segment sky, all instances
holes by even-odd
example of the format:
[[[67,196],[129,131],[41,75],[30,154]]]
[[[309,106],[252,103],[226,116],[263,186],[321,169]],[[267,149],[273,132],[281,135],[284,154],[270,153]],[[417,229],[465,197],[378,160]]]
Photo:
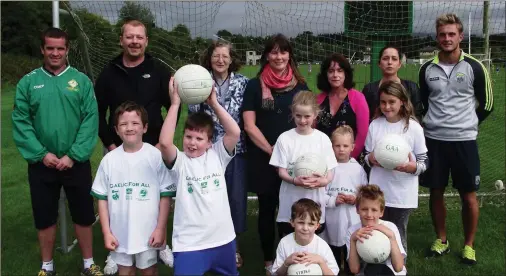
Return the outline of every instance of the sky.
[[[138,2],[147,7],[155,14],[157,26],[170,30],[177,24],[184,24],[188,26],[193,36],[199,36],[211,38],[221,29],[225,29],[233,33],[239,33],[245,35],[264,36],[279,32],[289,36],[293,36],[304,31],[311,31],[316,34],[342,32],[344,28],[344,1],[315,2],[287,1],[270,2],[262,1],[238,2],[204,2],[142,1]],[[436,2],[414,1],[413,33],[434,34],[434,23],[436,15],[448,12],[452,12],[457,14],[463,22],[466,36],[469,32],[469,16],[471,12],[471,34],[482,36],[482,23],[483,1],[440,1]],[[114,23],[117,19],[117,14],[123,3],[122,1],[85,1],[81,2],[71,2],[72,7],[85,7],[90,12],[102,15],[106,19]],[[504,1],[490,1],[490,16],[489,29],[491,34],[498,33],[505,33],[506,10]]]

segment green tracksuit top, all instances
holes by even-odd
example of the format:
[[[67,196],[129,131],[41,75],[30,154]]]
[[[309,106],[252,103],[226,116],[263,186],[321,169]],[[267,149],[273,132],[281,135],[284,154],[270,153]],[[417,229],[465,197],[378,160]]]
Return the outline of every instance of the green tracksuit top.
[[[65,155],[78,162],[88,161],[98,140],[98,111],[92,83],[88,77],[69,65],[65,70],[58,75],[54,75],[42,68],[36,69],[24,76],[17,84],[14,107],[12,114],[13,130],[13,137],[16,145],[22,156],[30,163],[40,162],[48,152],[53,153],[59,158]]]

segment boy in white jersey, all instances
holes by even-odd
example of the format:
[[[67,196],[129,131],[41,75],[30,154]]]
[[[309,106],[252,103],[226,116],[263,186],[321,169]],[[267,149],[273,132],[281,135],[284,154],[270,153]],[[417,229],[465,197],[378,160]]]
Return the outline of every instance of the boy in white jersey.
[[[147,130],[148,115],[145,109],[133,102],[127,101],[119,106],[115,112],[115,124],[116,132],[123,141],[122,145],[111,151],[102,159],[93,185],[91,194],[98,199],[99,214],[106,249],[111,250],[111,258],[118,265],[119,275],[136,275],[134,264],[142,275],[157,275],[157,249],[164,245],[166,240],[166,228],[169,209],[171,201],[170,192],[175,190],[175,184],[164,164],[159,149],[147,143],[143,143],[142,136]]]
[[[384,195],[379,186],[372,184],[360,186],[356,196],[356,210],[360,217],[360,222],[354,225],[349,228],[345,239],[348,252],[347,258],[351,273],[358,274],[362,269],[362,274],[367,276],[384,275],[406,275],[407,271],[404,265],[404,260],[407,255],[402,245],[400,235],[396,225],[391,222],[380,220],[383,215],[385,207],[385,200]],[[383,264],[372,264],[364,263],[360,258],[357,251],[356,243],[368,238],[373,230],[378,230],[387,236],[390,241],[391,251],[390,256]]]
[[[361,221],[355,209],[356,191],[360,185],[368,183],[367,176],[362,166],[353,158],[350,155],[354,148],[354,136],[353,129],[347,125],[342,125],[333,131],[331,138],[334,153],[339,164],[334,170],[334,176],[331,183],[326,188],[326,227],[321,237],[328,243],[339,265],[344,262],[344,272],[349,275],[351,274],[348,264],[346,261],[347,251],[345,241],[346,234],[349,227]]]
[[[213,109],[225,131],[225,135],[212,145],[213,129],[213,120],[209,114],[201,112],[189,115],[184,127],[183,148],[183,153],[172,143],[176,127],[177,113],[181,102],[178,94],[177,83],[171,78],[169,85],[169,94],[172,101],[160,135],[160,143],[163,159],[167,167],[177,175],[177,199],[175,205],[172,243],[174,254],[174,275],[202,275],[208,271],[223,275],[237,275],[235,234],[229,206],[224,174],[227,166],[235,154],[235,147],[240,137],[240,129],[237,123],[217,101],[216,92],[214,87],[206,103]]]
[[[318,264],[321,268],[324,275],[338,275],[339,269],[333,254],[328,244],[314,232],[319,228],[319,223],[322,213],[320,205],[316,202],[307,198],[302,198],[295,202],[291,208],[291,224],[295,231],[289,234],[280,240],[276,254],[276,258],[273,264],[272,271],[276,275],[286,275],[288,269],[291,265],[299,263],[304,264]]]

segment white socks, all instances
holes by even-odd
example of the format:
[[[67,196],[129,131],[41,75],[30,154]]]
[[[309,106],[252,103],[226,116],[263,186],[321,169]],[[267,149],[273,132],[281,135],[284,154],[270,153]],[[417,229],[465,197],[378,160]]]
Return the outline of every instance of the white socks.
[[[94,265],[94,262],[93,257],[88,259],[83,259],[84,265],[84,269],[86,269],[90,268],[93,263]]]
[[[54,271],[54,267],[53,260],[51,260],[47,262],[42,262],[42,266],[41,269],[43,269],[47,271]]]
[[[51,260],[47,262],[42,262],[42,268],[40,269],[44,269],[47,271],[54,271],[54,267],[53,260]],[[84,269],[90,268],[93,263],[94,265],[94,261],[93,258],[88,258],[90,259],[83,259],[84,267]]]

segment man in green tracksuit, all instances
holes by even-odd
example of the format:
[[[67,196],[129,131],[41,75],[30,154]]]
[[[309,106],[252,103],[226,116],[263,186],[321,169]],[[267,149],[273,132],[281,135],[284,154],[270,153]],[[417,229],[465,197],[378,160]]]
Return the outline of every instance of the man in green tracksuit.
[[[53,257],[60,190],[63,185],[68,201],[69,207],[75,227],[76,235],[83,255],[84,267],[80,275],[102,275],[98,266],[93,263],[92,250],[92,225],[95,220],[92,198],[90,194],[92,183],[92,173],[89,159],[95,147],[98,136],[98,113],[92,83],[86,75],[65,63],[68,52],[68,35],[58,28],[48,28],[41,37],[41,51],[44,57],[43,67],[34,70],[23,77],[17,85],[14,109],[12,115],[14,140],[20,153],[28,163],[28,175],[35,226],[38,230],[38,237],[41,249],[42,267],[38,275],[55,275]]]

